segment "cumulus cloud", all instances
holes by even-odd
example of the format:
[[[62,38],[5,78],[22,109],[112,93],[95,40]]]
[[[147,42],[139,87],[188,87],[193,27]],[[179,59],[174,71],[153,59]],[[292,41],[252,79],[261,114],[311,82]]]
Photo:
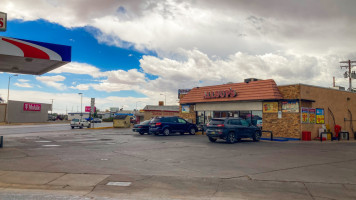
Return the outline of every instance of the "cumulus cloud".
[[[65,77],[60,75],[55,75],[57,76],[40,76],[36,77],[36,81],[37,80],[48,86],[56,88],[58,90],[64,90],[68,88],[62,83],[59,83],[66,79]]]
[[[355,13],[352,8],[356,7],[356,2],[345,0],[336,1],[332,0],[304,0],[298,1],[288,0],[281,2],[277,0],[263,2],[255,0],[244,0],[240,1],[222,0],[218,2],[211,0],[182,1],[178,0],[164,0],[150,1],[146,0],[128,1],[105,0],[99,2],[94,0],[62,1],[46,1],[6,0],[2,3],[3,10],[9,14],[9,19],[17,19],[28,20],[45,19],[51,22],[58,23],[66,27],[75,27],[92,26],[102,31],[96,36],[99,41],[126,48],[131,47],[143,51],[147,49],[155,51],[162,57],[173,57],[179,48],[190,50],[197,48],[211,57],[215,55],[222,57],[239,52],[258,55],[280,51],[302,54],[327,55],[337,52],[344,54],[352,51],[356,41],[352,38],[356,32],[356,28],[352,25],[356,17]]]
[[[33,86],[31,84],[24,82],[20,83],[15,83],[14,85],[18,86],[19,87],[28,88],[32,88]]]
[[[96,67],[85,63],[71,62],[50,72],[51,73],[59,74],[60,73],[83,74],[81,75],[85,74],[89,75],[95,78],[101,77],[105,75],[104,74],[100,72],[100,69]]]

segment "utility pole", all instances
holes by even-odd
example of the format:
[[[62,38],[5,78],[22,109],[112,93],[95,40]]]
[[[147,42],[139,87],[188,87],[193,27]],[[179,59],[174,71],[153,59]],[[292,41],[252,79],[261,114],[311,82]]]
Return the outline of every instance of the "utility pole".
[[[51,106],[52,104],[51,109],[51,115],[52,117],[53,109],[53,100],[55,99],[50,99],[51,101]]]
[[[351,72],[352,68],[352,67],[356,66],[356,64],[352,64],[355,63],[356,63],[356,61],[353,61],[350,60],[346,61],[341,61],[340,64],[348,64],[344,66],[340,66],[341,69],[344,68],[348,69],[348,71],[344,73],[344,77],[347,78],[349,78],[349,89],[348,89],[351,93],[352,89],[352,78],[356,78],[356,76],[355,72]]]

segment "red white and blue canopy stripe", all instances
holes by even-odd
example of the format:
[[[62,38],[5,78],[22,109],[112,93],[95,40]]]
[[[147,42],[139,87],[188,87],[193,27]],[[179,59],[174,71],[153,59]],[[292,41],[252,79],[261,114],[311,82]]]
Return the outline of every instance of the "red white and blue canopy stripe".
[[[32,74],[39,75],[47,72],[63,65],[71,61],[71,47],[69,46],[48,43],[5,37],[0,37],[0,71],[17,73]]]

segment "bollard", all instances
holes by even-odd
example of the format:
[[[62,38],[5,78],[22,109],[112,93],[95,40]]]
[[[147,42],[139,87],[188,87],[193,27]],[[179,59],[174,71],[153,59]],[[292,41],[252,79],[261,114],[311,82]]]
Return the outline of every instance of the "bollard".
[[[3,146],[3,136],[0,136],[0,148],[4,147]]]

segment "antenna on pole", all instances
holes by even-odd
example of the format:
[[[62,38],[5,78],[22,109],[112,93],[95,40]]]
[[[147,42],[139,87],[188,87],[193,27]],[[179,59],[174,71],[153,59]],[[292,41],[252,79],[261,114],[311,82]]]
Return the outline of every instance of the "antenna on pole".
[[[349,87],[348,91],[352,92],[352,79],[355,79],[356,78],[356,74],[355,71],[351,72],[352,67],[356,66],[356,61],[353,61],[350,60],[346,61],[341,61],[340,64],[346,64],[348,65],[340,66],[341,70],[343,68],[345,68],[349,70],[344,73],[344,78],[349,78]]]

